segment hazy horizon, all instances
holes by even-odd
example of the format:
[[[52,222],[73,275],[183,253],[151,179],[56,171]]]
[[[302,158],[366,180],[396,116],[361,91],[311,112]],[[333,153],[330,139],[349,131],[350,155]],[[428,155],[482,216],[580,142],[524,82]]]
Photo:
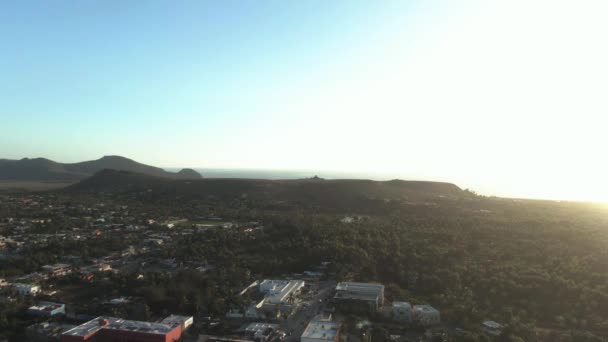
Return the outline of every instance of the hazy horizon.
[[[115,153],[154,166],[239,169],[302,170],[341,170],[345,172],[451,182],[487,195],[608,202],[608,162],[603,158],[608,141],[605,116],[608,111],[608,48],[604,42],[608,32],[608,4],[602,1],[460,1],[341,1],[257,2],[221,1],[76,2],[63,0],[50,3],[25,1],[3,3],[0,12],[0,40],[6,48],[0,60],[0,96],[3,133],[0,137],[0,157],[14,159],[40,156],[62,162],[77,162]]]

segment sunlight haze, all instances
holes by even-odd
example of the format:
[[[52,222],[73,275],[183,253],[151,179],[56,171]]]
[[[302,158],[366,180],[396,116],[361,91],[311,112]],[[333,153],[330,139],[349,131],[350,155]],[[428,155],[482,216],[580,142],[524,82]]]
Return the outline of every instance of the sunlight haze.
[[[0,115],[3,128],[0,137],[0,158],[43,157],[67,163],[116,154],[161,167],[288,169],[362,172],[411,179],[448,181],[486,195],[608,202],[608,162],[606,158],[608,113],[608,1],[546,1],[331,1],[272,1],[253,8],[253,2],[226,1],[140,2],[17,2],[3,5],[0,14],[0,42],[15,47],[0,56]]]

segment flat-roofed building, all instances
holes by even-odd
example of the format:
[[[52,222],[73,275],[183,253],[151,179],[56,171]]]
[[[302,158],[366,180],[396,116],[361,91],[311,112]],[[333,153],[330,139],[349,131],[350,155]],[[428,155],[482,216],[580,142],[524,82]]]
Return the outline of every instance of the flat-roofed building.
[[[386,320],[387,319],[399,322],[412,322],[412,307],[410,303],[406,302],[401,302],[397,301],[392,303],[391,307],[385,307],[384,312]]]
[[[273,333],[277,331],[279,327],[279,324],[265,323],[250,323],[250,324],[242,328],[242,332],[246,334],[248,338],[253,338],[253,340],[259,342],[263,342],[269,340]]]
[[[341,324],[336,322],[323,321],[319,320],[313,320],[308,324],[300,338],[300,342],[326,342],[337,341],[339,340]]]
[[[384,304],[384,285],[374,283],[340,282],[336,287],[336,292],[334,298],[334,302],[337,308],[342,311],[364,313],[374,313]]]
[[[65,304],[49,302],[44,302],[44,301],[28,308],[27,313],[31,315],[49,317],[58,315],[65,314]]]
[[[157,323],[126,320],[120,318],[110,317],[98,317],[63,333],[61,337],[61,342],[81,342],[85,341],[106,342],[120,341],[139,342],[174,342],[179,340],[184,329],[188,326],[186,322],[191,322],[192,317],[184,316],[170,316],[165,319],[166,323]]]

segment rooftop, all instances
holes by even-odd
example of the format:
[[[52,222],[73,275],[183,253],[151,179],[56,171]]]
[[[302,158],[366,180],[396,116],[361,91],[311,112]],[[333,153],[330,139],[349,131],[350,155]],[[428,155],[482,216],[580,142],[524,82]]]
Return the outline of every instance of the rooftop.
[[[411,309],[411,304],[407,302],[400,302],[396,301],[391,305],[395,308],[402,308]]]
[[[64,305],[64,304],[49,302],[40,302],[36,305],[34,305],[28,308],[28,310],[37,311],[52,311],[65,306]]]
[[[344,291],[367,292],[379,292],[384,290],[384,285],[380,284],[372,283],[346,282],[341,282],[337,284],[336,289],[338,291]]]
[[[341,324],[335,322],[315,321],[311,321],[303,332],[302,337],[305,338],[325,340],[330,341],[334,341],[339,332]]]
[[[413,308],[414,311],[424,312],[427,313],[434,312],[438,312],[438,310],[429,305],[414,305]]]
[[[126,331],[131,331],[152,334],[157,334],[164,335],[172,331],[175,328],[165,324],[148,322],[125,320],[120,318],[110,317],[98,317],[92,320],[74,328],[64,333],[64,335],[77,336],[87,336],[93,334],[102,329],[108,329]]]
[[[503,325],[497,322],[488,320],[483,322],[482,325],[488,328],[495,329],[499,329],[503,328]]]
[[[378,294],[370,293],[363,293],[343,292],[337,292],[334,297],[336,299],[363,300],[361,301],[377,301],[379,295]]]
[[[266,323],[251,323],[241,328],[243,331],[250,332],[254,332],[262,331],[268,328],[276,329],[280,326],[278,324]]]
[[[259,284],[260,292],[266,293],[266,298],[269,303],[277,304],[285,301],[290,294],[300,289],[304,286],[304,281],[300,280],[264,280]]]
[[[38,287],[40,286],[31,284],[17,283],[13,283],[11,284],[13,287],[20,288],[28,289],[33,288],[40,288]]]
[[[192,316],[172,315],[170,315],[161,321],[160,323],[168,325],[173,328],[183,325],[185,327],[187,327],[192,324],[193,318]]]

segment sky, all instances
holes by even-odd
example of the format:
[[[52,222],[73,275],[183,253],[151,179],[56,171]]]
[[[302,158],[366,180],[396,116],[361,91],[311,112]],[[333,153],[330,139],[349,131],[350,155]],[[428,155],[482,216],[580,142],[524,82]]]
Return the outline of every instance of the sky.
[[[13,0],[0,3],[0,158],[44,157],[66,163],[94,159],[107,155],[122,155],[153,166],[178,167],[325,170],[384,174],[402,178],[449,181],[487,195],[608,202],[608,95],[608,2],[600,0],[404,1],[251,1],[121,1],[115,0],[45,1]]]

